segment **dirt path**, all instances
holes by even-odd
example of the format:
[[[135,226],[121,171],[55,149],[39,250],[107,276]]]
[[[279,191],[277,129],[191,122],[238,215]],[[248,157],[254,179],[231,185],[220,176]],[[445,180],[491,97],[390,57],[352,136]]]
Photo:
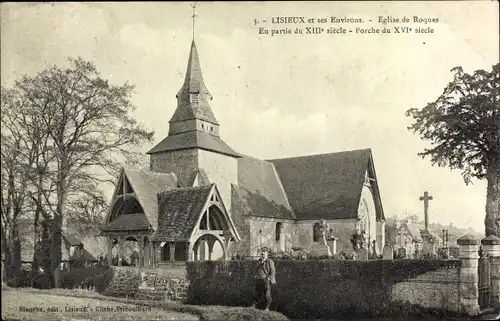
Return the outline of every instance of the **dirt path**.
[[[56,321],[92,321],[97,320],[101,321],[122,320],[146,321],[161,320],[175,320],[184,321],[199,320],[198,316],[149,307],[127,304],[122,304],[118,302],[104,301],[95,299],[77,298],[45,294],[32,293],[20,291],[2,291],[2,320]]]

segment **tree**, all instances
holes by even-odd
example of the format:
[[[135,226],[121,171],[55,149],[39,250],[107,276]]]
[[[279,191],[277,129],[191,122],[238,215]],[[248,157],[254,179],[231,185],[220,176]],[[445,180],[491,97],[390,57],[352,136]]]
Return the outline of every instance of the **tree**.
[[[499,100],[500,64],[495,64],[490,71],[478,70],[471,74],[465,73],[461,67],[456,67],[451,70],[454,74],[454,79],[446,87],[436,101],[429,103],[421,110],[413,108],[408,110],[406,115],[413,117],[414,122],[408,129],[420,135],[422,139],[431,141],[432,147],[418,154],[423,157],[429,156],[433,165],[444,166],[461,170],[465,183],[469,184],[473,178],[487,180],[485,227],[486,235],[500,236],[500,113]]]
[[[30,167],[33,162],[33,154],[31,149],[29,153],[23,153],[22,149],[23,145],[23,130],[17,126],[19,115],[22,106],[16,99],[15,91],[2,88],[1,93],[1,180],[1,223],[2,251],[5,256],[5,274],[9,285],[14,286],[18,286],[21,269],[21,246],[19,234],[19,222],[25,211],[27,203],[27,196],[26,189],[30,178],[25,169]]]
[[[46,175],[50,182],[48,190],[46,181],[37,189],[44,191],[43,196],[44,206],[50,210],[52,218],[45,222],[50,222],[51,238],[50,249],[51,269],[56,287],[60,286],[61,239],[63,226],[67,215],[68,202],[79,193],[81,184],[111,182],[121,168],[120,158],[127,159],[136,157],[139,147],[153,139],[153,132],[147,130],[130,115],[135,108],[130,100],[134,87],[126,83],[119,86],[110,84],[101,77],[94,64],[79,58],[69,60],[70,67],[66,68],[52,67],[41,72],[33,77],[24,76],[14,84],[14,93],[25,108],[22,112],[36,113],[38,122],[46,129],[48,140],[46,150],[49,154],[50,163]]]

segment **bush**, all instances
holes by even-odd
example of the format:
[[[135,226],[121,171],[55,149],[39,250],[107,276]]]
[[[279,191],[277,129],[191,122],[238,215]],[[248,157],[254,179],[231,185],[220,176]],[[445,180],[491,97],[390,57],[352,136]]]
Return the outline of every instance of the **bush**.
[[[82,268],[76,268],[62,274],[61,283],[63,288],[69,289],[80,288],[94,288],[100,292],[104,290],[109,284],[111,280],[113,272],[110,267],[106,266],[94,266],[96,267]]]

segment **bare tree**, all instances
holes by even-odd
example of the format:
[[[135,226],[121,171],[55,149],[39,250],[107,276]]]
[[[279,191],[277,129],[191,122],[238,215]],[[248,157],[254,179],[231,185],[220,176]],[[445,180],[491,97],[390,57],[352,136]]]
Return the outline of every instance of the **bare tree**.
[[[111,182],[121,166],[118,158],[128,159],[133,158],[138,154],[138,147],[152,139],[154,133],[147,130],[134,119],[130,113],[135,109],[130,99],[134,87],[126,83],[117,87],[101,77],[94,64],[78,58],[69,60],[70,66],[66,69],[55,66],[41,72],[33,77],[23,77],[14,84],[14,88],[19,94],[19,100],[38,116],[37,120],[47,131],[47,141],[46,150],[50,151],[50,160],[45,176],[50,182],[44,181],[42,191],[44,204],[52,213],[51,228],[51,265],[55,286],[60,287],[61,240],[63,223],[67,216],[67,206],[72,196],[78,194],[79,184],[83,182],[98,184],[104,182]]]

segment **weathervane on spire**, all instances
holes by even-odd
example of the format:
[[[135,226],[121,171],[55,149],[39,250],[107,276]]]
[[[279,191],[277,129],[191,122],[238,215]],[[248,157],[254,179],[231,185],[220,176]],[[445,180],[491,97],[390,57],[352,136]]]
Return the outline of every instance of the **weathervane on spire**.
[[[196,5],[196,1],[193,5],[192,3],[191,6],[193,9],[193,13],[191,17],[193,21],[192,23],[193,23],[192,31],[193,33],[193,39],[194,41],[195,27],[195,17],[197,17],[196,12],[195,14]]]

